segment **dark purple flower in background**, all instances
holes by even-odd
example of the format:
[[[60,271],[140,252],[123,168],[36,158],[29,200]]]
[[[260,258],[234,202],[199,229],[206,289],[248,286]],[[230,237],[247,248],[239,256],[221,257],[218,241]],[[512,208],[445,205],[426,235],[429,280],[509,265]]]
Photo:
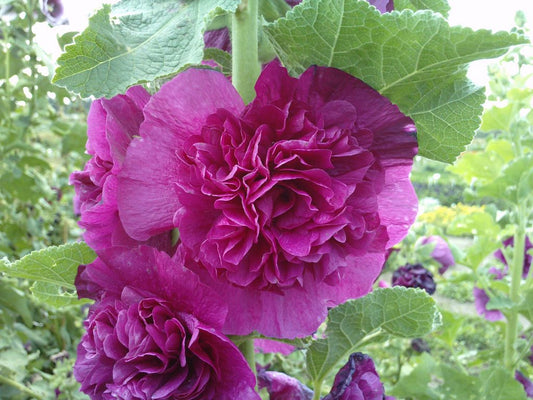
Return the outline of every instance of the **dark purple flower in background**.
[[[425,352],[429,353],[431,349],[429,345],[424,339],[420,338],[416,338],[411,340],[411,348],[415,351],[419,353]]]
[[[486,291],[477,287],[473,287],[473,293],[475,301],[475,307],[478,315],[482,316],[489,321],[498,321],[504,319],[503,313],[499,310],[495,309],[490,309],[492,310],[487,309],[487,305],[490,299]]]
[[[296,379],[283,373],[274,371],[268,371],[261,369],[257,373],[258,387],[260,389],[266,388],[271,400],[311,400],[313,397],[313,391]]]
[[[81,215],[79,225],[85,229],[84,239],[96,252],[114,246],[135,246],[141,243],[127,235],[123,228],[118,214],[116,192],[117,176],[121,169],[127,149],[133,137],[139,134],[139,127],[144,119],[143,110],[150,97],[147,91],[139,86],[129,88],[125,95],[118,95],[110,99],[100,99],[93,101],[88,116],[88,137],[86,149],[91,158],[86,164],[83,171],[76,171],[71,174],[70,182],[75,188],[74,206],[75,212]],[[169,232],[150,239],[149,244],[161,250],[171,252],[171,236]]]
[[[243,356],[231,341],[220,333],[227,312],[218,296],[200,282],[196,276],[169,258],[167,254],[148,247],[140,247],[134,250],[122,249],[108,249],[93,263],[81,268],[76,284],[82,294],[89,290],[97,301],[91,308],[85,324],[86,331],[78,347],[78,355],[74,368],[74,375],[81,384],[81,390],[93,399],[130,399],[149,400],[153,399],[230,400],[241,399],[260,400],[254,390],[255,378]]]
[[[525,391],[528,398],[533,398],[533,382],[532,382],[519,371],[515,371],[515,379],[523,385]]]
[[[41,10],[50,25],[55,26],[69,23],[67,19],[64,15],[64,8],[61,0],[41,0],[40,2]]]
[[[323,400],[383,400],[384,396],[384,389],[377,372],[373,361],[368,355],[361,353],[354,353],[350,355],[349,360],[339,371],[335,377],[333,386],[330,392]]]
[[[141,241],[178,227],[181,237],[181,250],[190,267],[228,301],[231,316],[227,321],[225,333],[245,335],[254,330],[271,337],[293,337],[311,334],[325,318],[328,307],[368,293],[383,264],[386,250],[404,237],[416,214],[417,201],[409,176],[417,145],[412,120],[402,114],[390,101],[356,78],[335,68],[311,67],[299,79],[292,78],[278,62],[272,62],[264,69],[255,86],[257,97],[247,107],[225,76],[214,70],[190,69],[180,74],[161,88],[144,109],[145,117],[139,137],[132,141],[119,177],[118,205],[122,223],[130,236]]]
[[[400,286],[424,289],[429,294],[433,294],[436,289],[436,284],[430,271],[429,271],[420,264],[407,264],[394,271],[392,278],[392,286]]]
[[[531,265],[533,257],[529,252],[533,247],[533,244],[530,240],[526,235],[525,241],[524,256],[522,277],[523,279],[527,278]],[[505,275],[508,273],[509,265],[501,249],[499,249],[494,253],[494,257],[501,261],[505,266],[503,273]],[[504,247],[513,247],[514,243],[514,237],[510,237],[502,242]]]
[[[427,236],[420,238],[415,245],[422,246],[430,245],[434,247],[430,256],[442,266],[439,269],[439,273],[442,274],[451,266],[455,265],[455,260],[453,255],[448,244],[442,237],[435,235],[431,236]]]

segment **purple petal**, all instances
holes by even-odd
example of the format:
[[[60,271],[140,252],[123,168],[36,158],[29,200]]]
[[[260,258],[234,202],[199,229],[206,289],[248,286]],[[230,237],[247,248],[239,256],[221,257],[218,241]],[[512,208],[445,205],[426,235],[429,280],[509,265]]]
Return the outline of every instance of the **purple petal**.
[[[475,307],[478,315],[482,316],[489,321],[498,321],[504,319],[504,315],[501,311],[493,309],[494,310],[488,310],[486,306],[490,299],[486,292],[484,290],[477,287],[473,287],[473,293],[475,300]]]
[[[311,400],[313,397],[313,392],[299,381],[298,380],[283,373],[274,371],[267,371],[263,369],[258,371],[258,375],[257,376],[259,389],[266,388],[269,394],[271,400]]]
[[[176,197],[173,181],[180,173],[177,164],[172,162],[176,155],[176,150],[182,148],[189,136],[201,131],[207,117],[219,108],[225,108],[235,113],[240,112],[244,106],[241,98],[228,80],[221,74],[212,70],[189,69],[165,84],[144,109],[145,120],[141,128],[141,137],[134,140],[128,150],[128,154],[122,171],[119,175],[118,196],[118,207],[127,233],[137,240],[145,240],[153,235],[173,228],[174,214],[181,204]],[[148,220],[145,215],[151,215]]]

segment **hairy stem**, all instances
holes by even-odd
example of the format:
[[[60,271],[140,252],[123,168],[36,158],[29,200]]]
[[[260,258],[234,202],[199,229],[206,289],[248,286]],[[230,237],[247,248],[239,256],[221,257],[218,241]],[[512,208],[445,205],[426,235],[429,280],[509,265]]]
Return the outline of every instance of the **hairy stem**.
[[[258,0],[243,0],[238,9],[232,17],[232,80],[233,84],[243,99],[245,103],[249,103],[255,97],[254,86],[260,72],[260,64],[258,60]]]
[[[246,359],[251,369],[254,373],[256,376],[255,355],[254,339],[250,338],[248,338],[240,343],[238,347],[239,347],[239,349]]]
[[[22,384],[4,376],[0,375],[0,384],[3,384],[11,386],[35,399],[40,400],[44,399],[41,396]]]
[[[511,301],[516,305],[520,299],[520,287],[523,270],[525,243],[525,227],[527,215],[522,205],[517,206],[517,218],[518,222],[516,231],[514,237],[513,257],[510,266],[511,279],[510,296]],[[514,371],[515,349],[515,341],[518,334],[518,311],[515,308],[508,313],[508,320],[506,328],[504,355],[504,361],[505,367],[513,372]]]

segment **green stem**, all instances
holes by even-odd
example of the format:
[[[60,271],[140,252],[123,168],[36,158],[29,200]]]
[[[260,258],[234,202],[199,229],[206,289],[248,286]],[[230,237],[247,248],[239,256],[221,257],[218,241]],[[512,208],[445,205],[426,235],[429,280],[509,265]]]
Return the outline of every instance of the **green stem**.
[[[238,9],[232,17],[232,80],[233,84],[243,99],[245,103],[251,102],[255,96],[254,85],[260,73],[261,68],[258,59],[258,0],[243,0]]]
[[[322,380],[320,380],[314,383],[314,385],[313,389],[314,389],[313,399],[311,400],[320,400],[321,390],[322,384]]]
[[[248,338],[241,342],[238,346],[239,350],[241,351],[255,375],[256,375],[255,356],[255,354],[254,339]]]
[[[525,242],[525,235],[526,213],[523,206],[519,205],[517,208],[517,216],[518,222],[516,231],[514,236],[513,253],[512,261],[510,264],[511,281],[510,292],[510,300],[516,305],[520,300],[520,288],[523,270]],[[518,310],[512,309],[508,314],[506,330],[504,353],[504,364],[507,369],[514,371],[515,349],[515,341],[518,334]]]
[[[11,386],[35,399],[39,400],[43,400],[42,396],[34,392],[33,391],[22,384],[4,376],[0,375],[0,384],[3,384]]]

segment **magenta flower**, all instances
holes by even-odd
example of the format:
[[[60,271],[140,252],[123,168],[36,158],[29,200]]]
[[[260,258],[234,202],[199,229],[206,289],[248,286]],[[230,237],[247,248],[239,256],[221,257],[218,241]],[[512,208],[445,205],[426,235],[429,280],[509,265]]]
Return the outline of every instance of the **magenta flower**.
[[[453,255],[448,244],[442,237],[435,235],[431,236],[426,236],[421,238],[417,241],[417,245],[423,246],[428,245],[432,245],[433,249],[431,255],[431,257],[441,265],[439,269],[439,273],[442,274],[451,266],[455,265],[455,260]]]
[[[78,347],[78,355],[74,369],[74,375],[81,383],[81,390],[93,399],[198,399],[228,400],[243,399],[260,400],[254,390],[255,378],[245,359],[232,342],[220,333],[226,314],[226,310],[219,298],[208,288],[200,283],[195,275],[172,261],[166,254],[149,247],[140,247],[134,250],[113,249],[103,252],[101,257],[91,264],[81,269],[76,282],[82,294],[90,288],[98,301],[91,308],[85,325],[87,330]]]
[[[139,242],[126,235],[118,215],[116,194],[117,176],[121,169],[127,149],[133,137],[139,134],[139,127],[144,118],[142,111],[151,96],[140,86],[129,88],[125,95],[119,95],[109,99],[100,99],[93,102],[88,115],[88,140],[86,145],[87,153],[91,155],[91,159],[87,162],[83,171],[77,171],[71,174],[70,181],[74,186],[76,193],[74,203],[75,212],[82,215],[78,224],[85,229],[84,239],[96,252],[114,246],[137,246]],[[149,244],[162,250],[170,252],[171,246],[171,235],[167,233],[150,239]]]
[[[144,109],[146,119],[140,129],[141,137],[134,139],[128,150],[118,184],[118,207],[124,227],[130,236],[141,241],[177,227],[180,232],[182,258],[228,302],[231,317],[227,319],[225,333],[245,335],[255,330],[270,337],[293,337],[311,334],[326,317],[327,307],[368,293],[382,266],[386,250],[403,238],[415,217],[417,202],[409,177],[416,146],[413,123],[385,98],[361,81],[335,68],[311,67],[298,79],[290,77],[284,68],[274,61],[264,69],[256,84],[257,97],[247,107],[225,76],[213,70],[189,69],[165,84]]]
[[[375,368],[373,360],[367,355],[362,353],[352,353],[348,361],[339,371],[335,377],[333,386],[330,392],[323,400],[384,400],[384,389],[379,376]]]
[[[257,373],[258,387],[260,389],[266,388],[269,395],[270,400],[311,400],[313,397],[313,391],[296,379],[283,373],[274,371],[268,371],[261,369]]]
[[[525,391],[528,398],[533,398],[533,382],[532,382],[519,371],[515,371],[515,379],[523,385]]]
[[[432,273],[425,268],[420,264],[407,264],[394,271],[392,278],[392,286],[400,286],[424,289],[430,295],[434,293],[436,289],[436,285]]]
[[[524,254],[522,278],[525,279],[527,278],[531,265],[533,258],[529,252],[529,250],[533,248],[533,244],[526,235]],[[501,261],[505,266],[504,271],[502,271],[502,274],[505,275],[508,273],[508,263],[501,249],[499,249],[494,253],[494,257]],[[513,247],[514,243],[514,237],[510,237],[502,242],[504,247],[509,247],[509,246]]]
[[[486,291],[477,287],[473,287],[473,293],[475,301],[475,307],[478,315],[482,316],[489,321],[496,321],[504,319],[504,315],[500,310],[494,309],[488,310],[487,305],[490,299]]]

